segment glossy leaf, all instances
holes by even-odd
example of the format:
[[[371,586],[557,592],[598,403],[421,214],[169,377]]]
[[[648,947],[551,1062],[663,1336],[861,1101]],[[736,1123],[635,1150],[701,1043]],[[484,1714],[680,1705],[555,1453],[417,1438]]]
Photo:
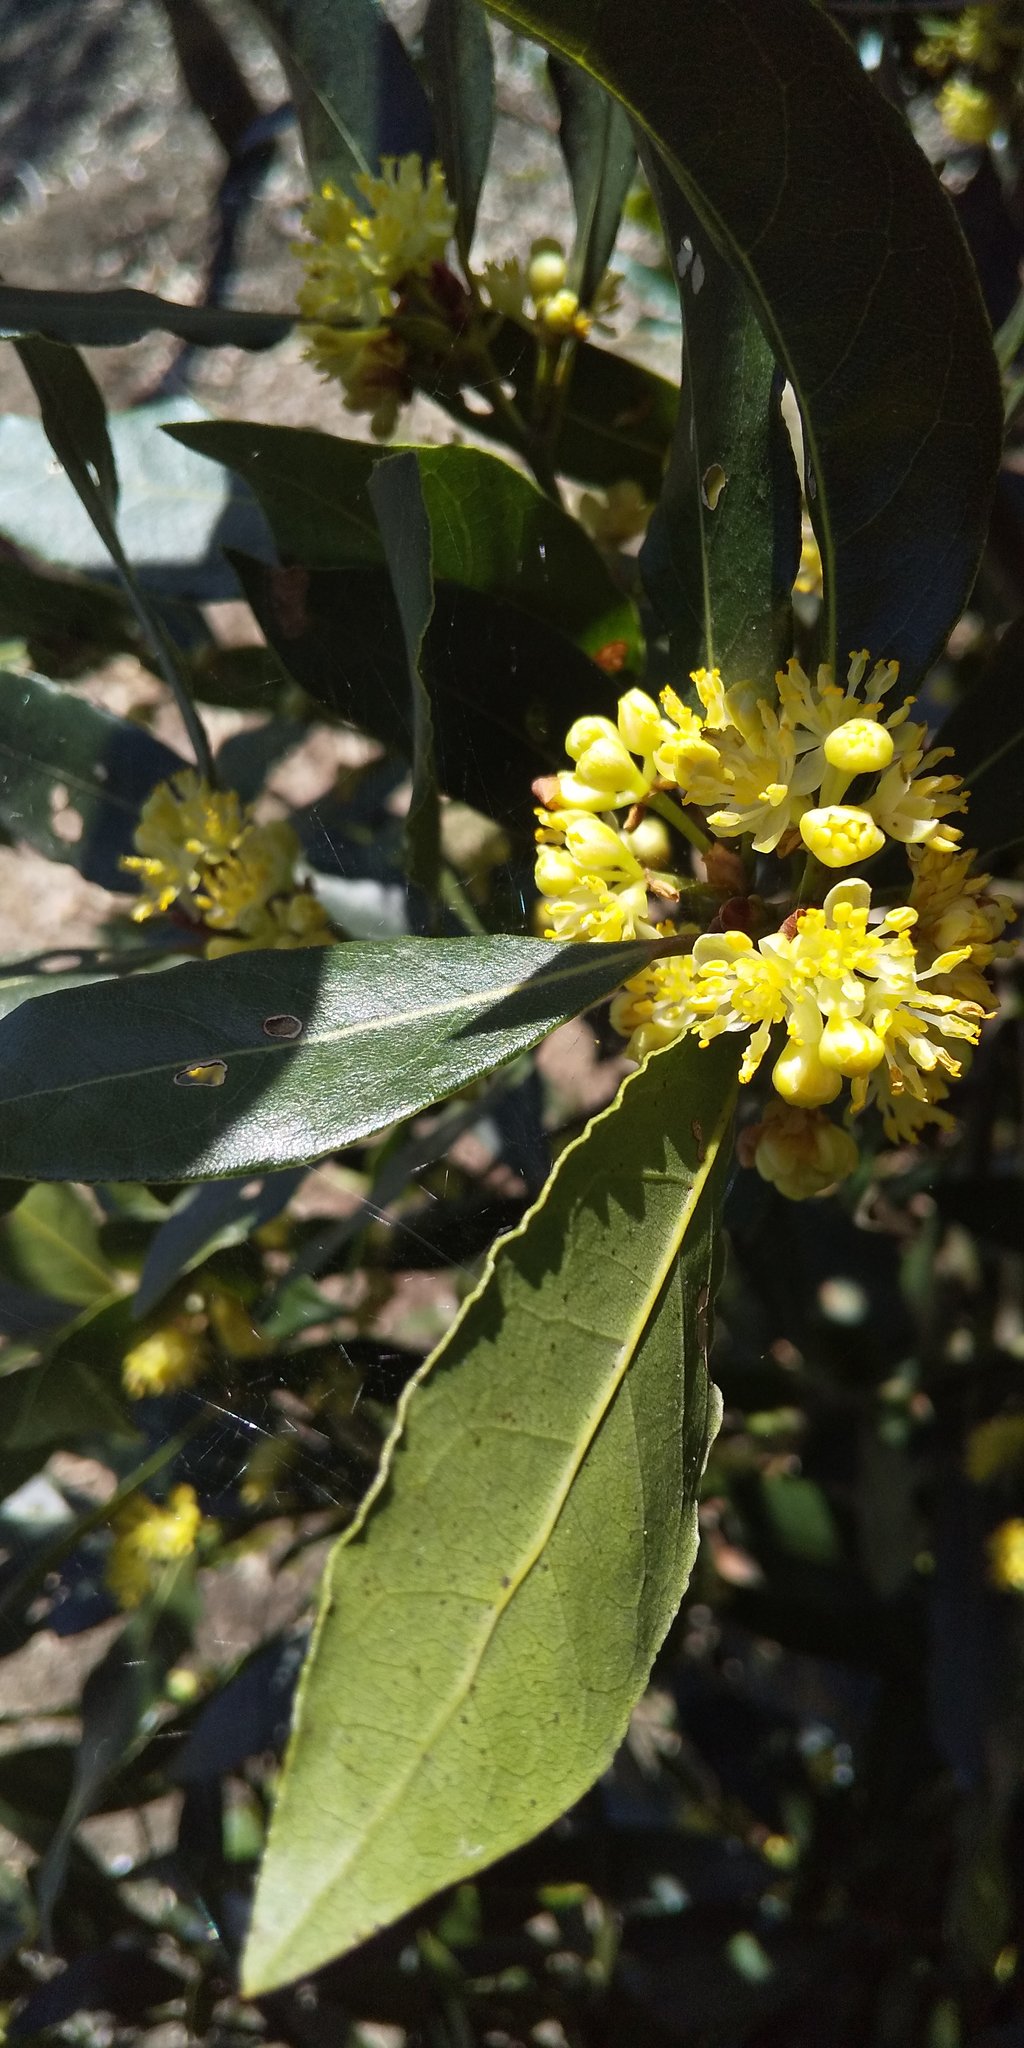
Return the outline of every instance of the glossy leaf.
[[[673,654],[684,675],[699,665],[720,666],[727,675],[769,678],[790,650],[790,597],[800,552],[800,491],[791,444],[780,414],[780,393],[774,357],[739,279],[698,228],[677,187],[654,159],[648,169],[677,279],[683,314],[682,391],[671,463],[640,557],[644,584],[662,623],[669,629]]]
[[[450,940],[398,939],[283,952],[243,954],[46,996],[0,1020],[0,1174],[10,1178],[155,1181],[215,1178],[304,1162],[369,1135],[442,1099],[535,1043],[555,1026],[606,995],[652,953],[649,945],[592,946],[500,937]],[[296,1018],[302,1029],[295,1039],[266,1033],[265,1019]]]
[[[450,445],[415,449],[432,536],[434,581],[504,598],[556,626],[593,654],[612,641],[624,641],[623,663],[637,668],[643,656],[636,610],[615,583],[601,557],[582,529],[509,463],[482,450]],[[257,495],[282,558],[310,569],[384,563],[385,553],[369,494],[370,480],[381,459],[405,451],[382,449],[310,430],[223,421],[171,428],[172,437],[234,470]]]
[[[577,224],[576,238],[569,268],[569,283],[587,306],[610,263],[627,194],[636,168],[636,153],[630,122],[618,102],[578,67],[552,57],[548,66],[560,114],[559,138],[571,181]]]
[[[575,716],[614,708],[615,686],[571,640],[511,602],[448,584],[437,584],[433,618],[424,643],[424,666],[433,704],[438,775],[442,789],[490,815],[514,814],[525,828],[530,822],[530,782],[540,771],[564,765],[564,735]],[[292,677],[320,703],[409,759],[408,673],[399,617],[386,571],[375,568],[336,570],[272,569],[237,554],[232,559],[245,594],[268,641]]]
[[[994,354],[975,275],[945,194],[898,113],[863,72],[854,50],[815,0],[728,0],[728,6],[688,0],[669,10],[658,0],[580,8],[577,0],[487,0],[492,12],[574,60],[618,96],[661,153],[712,242],[742,276],[779,361],[794,385],[804,419],[812,507],[826,569],[826,642],[901,658],[913,679],[940,645],[969,593],[986,526],[1001,444],[1001,403]]]
[[[464,261],[471,247],[479,199],[488,164],[494,128],[494,63],[487,21],[476,0],[429,0],[423,24],[423,42],[437,134],[437,147],[448,189],[457,209],[456,237]]]
[[[705,1369],[717,1215],[724,1179],[735,1069],[733,1048],[680,1043],[651,1059],[562,1157],[540,1201],[496,1250],[451,1331],[402,1399],[398,1422],[369,1501],[330,1562],[260,1884],[244,1972],[249,1993],[262,1992],[328,1961],[437,1890],[472,1874],[538,1832],[584,1792],[610,1760],[685,1588],[696,1547],[696,1493],[719,1408]]]
[[[425,639],[434,611],[434,573],[431,523],[425,506],[417,455],[407,450],[376,466],[367,486],[384,546],[401,626],[408,673],[412,784],[405,829],[406,864],[409,880],[436,903],[441,861],[440,816],[431,697],[422,666]]]
[[[130,891],[134,885],[118,862],[132,847],[132,834],[140,806],[155,785],[184,766],[182,758],[131,721],[118,718],[36,676],[0,671],[0,820],[14,839],[23,839],[52,859],[74,865],[89,879],[113,890]]]
[[[278,46],[293,95],[312,184],[332,180],[350,189],[359,173],[377,173],[381,157],[417,152],[425,162],[433,156],[432,123],[428,101],[402,40],[375,0],[257,0],[257,5]]]
[[[250,350],[264,350],[285,338],[294,324],[294,316],[212,307],[181,306],[149,293],[126,288],[97,292],[42,290],[1,284],[0,289],[0,339],[14,339],[33,335],[78,347],[129,346],[152,332],[168,332],[194,347],[232,346]]]
[[[1024,619],[1015,621],[1004,634],[981,679],[952,712],[936,736],[939,744],[953,748],[954,759],[944,764],[962,775],[971,791],[964,838],[985,859],[995,852],[1024,844],[1024,692],[1021,681],[1024,664]]]

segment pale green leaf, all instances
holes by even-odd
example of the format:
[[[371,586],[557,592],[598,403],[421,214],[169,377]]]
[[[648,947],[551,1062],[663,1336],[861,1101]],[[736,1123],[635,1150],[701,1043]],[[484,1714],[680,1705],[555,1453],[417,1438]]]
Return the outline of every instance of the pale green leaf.
[[[703,1053],[689,1040],[655,1055],[565,1153],[537,1206],[499,1246],[449,1334],[406,1395],[374,1494],[331,1561],[257,1898],[246,1964],[247,1991],[254,1995],[319,1967],[444,1886],[470,1875],[535,1834],[584,1792],[611,1758],[684,1591],[696,1548],[696,1495],[719,1405],[707,1374],[708,1327],[736,1060],[726,1041]]]

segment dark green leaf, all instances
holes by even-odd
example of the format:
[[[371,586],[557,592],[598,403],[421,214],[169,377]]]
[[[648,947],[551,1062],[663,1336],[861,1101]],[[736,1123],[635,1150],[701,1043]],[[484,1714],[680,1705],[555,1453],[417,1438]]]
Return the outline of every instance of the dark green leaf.
[[[43,428],[52,448],[111,553],[116,553],[116,521],[118,501],[118,475],[107,427],[106,408],[93,378],[78,352],[39,337],[27,337],[13,344],[39,401]]]
[[[679,191],[655,158],[650,165],[650,182],[660,207],[667,248],[672,252],[683,309],[682,395],[671,463],[641,554],[641,571],[652,603],[670,632],[673,654],[684,674],[699,665],[720,666],[730,675],[770,676],[791,650],[790,596],[799,561],[801,495],[792,448],[781,414],[774,358],[738,278],[698,228]]]
[[[76,577],[40,570],[23,561],[0,560],[0,640],[24,639],[33,665],[52,675],[75,676],[112,654],[129,651],[145,660],[146,652],[136,619],[122,596],[111,588]]]
[[[432,538],[434,582],[497,595],[549,621],[593,654],[612,641],[624,641],[624,664],[637,669],[643,658],[637,615],[582,529],[507,462],[478,449],[451,445],[415,449]],[[386,450],[313,431],[222,421],[170,429],[174,438],[236,471],[257,495],[283,559],[311,569],[380,564],[386,559],[369,495],[369,481]]]
[[[709,7],[706,0],[631,0],[630,6],[595,4],[583,15],[578,0],[488,0],[491,11],[575,61],[620,98],[659,150],[711,239],[745,279],[776,356],[793,383],[804,419],[813,511],[825,566],[827,643],[901,658],[916,678],[944,639],[970,589],[985,532],[1001,444],[1000,384],[976,278],[947,199],[899,113],[863,72],[854,50],[815,0],[732,0]]]
[[[626,197],[636,168],[636,154],[630,122],[619,103],[581,69],[552,56],[548,65],[560,113],[559,138],[571,181],[578,229],[569,269],[569,283],[588,306],[611,260]]]
[[[291,952],[245,954],[52,995],[0,1020],[0,1174],[34,1179],[145,1180],[209,1179],[311,1160],[424,1109],[537,1043],[551,1028],[608,994],[652,952],[648,945],[582,945],[500,937],[453,940],[397,939]],[[263,1022],[283,1016],[297,1018],[302,1028],[296,1040],[268,1035]]]
[[[426,637],[424,666],[433,704],[440,787],[490,815],[516,813],[523,826],[529,821],[531,781],[540,771],[564,765],[564,734],[575,716],[614,707],[614,688],[573,642],[510,602],[451,585],[436,585],[434,616]],[[319,702],[408,759],[408,673],[399,617],[386,571],[372,568],[337,571],[276,570],[237,554],[232,557],[242,588],[269,642],[295,681]]]
[[[422,669],[425,637],[434,612],[434,583],[431,522],[425,506],[417,455],[407,450],[376,466],[367,486],[382,538],[402,630],[409,681],[409,723],[412,787],[405,831],[406,863],[409,880],[435,902],[441,870],[440,816],[431,697]]]
[[[191,1189],[181,1196],[151,1239],[132,1304],[133,1316],[140,1320],[150,1314],[182,1274],[191,1271],[214,1251],[245,1242],[254,1230],[280,1213],[304,1177],[304,1169],[268,1175],[265,1180],[239,1179],[218,1181]]]
[[[433,106],[438,148],[449,192],[457,208],[456,236],[464,262],[469,257],[480,194],[488,164],[494,128],[494,66],[488,24],[476,0],[429,0],[423,26],[424,51]]]
[[[954,759],[944,765],[963,775],[971,791],[964,836],[983,859],[1024,842],[1024,693],[1021,676],[1024,669],[1024,618],[1009,625],[981,679],[953,711],[936,736],[939,744],[953,748]]]
[[[652,500],[660,489],[678,407],[679,389],[665,378],[605,348],[585,344],[576,351],[571,383],[555,446],[556,469],[583,483],[603,487],[621,480],[634,479]],[[506,319],[491,347],[498,368],[510,379],[521,406],[529,407],[536,377],[537,349],[532,335],[512,321]],[[503,438],[500,420],[480,416],[474,423],[481,433]],[[439,403],[445,403],[443,391],[437,393]]]
[[[701,1053],[690,1041],[656,1054],[562,1157],[538,1204],[497,1248],[449,1334],[407,1392],[372,1495],[327,1570],[320,1623],[301,1682],[293,1740],[278,1796],[245,1963],[247,1990],[257,1994],[329,1961],[440,1888],[472,1874],[535,1834],[580,1797],[610,1760],[683,1593],[696,1550],[696,1492],[720,1409],[705,1369],[718,1207],[724,1184],[736,1055],[726,1043]]]
[[[169,332],[194,347],[232,346],[252,350],[264,350],[285,338],[294,324],[294,315],[182,306],[131,288],[100,292],[69,292],[18,287],[0,284],[0,339],[15,339],[33,335],[80,347],[129,346],[151,332]]]
[[[101,710],[39,677],[0,671],[0,820],[14,838],[23,839],[52,859],[73,864],[89,879],[114,890],[131,890],[135,884],[119,865],[120,856],[132,850],[132,834],[140,806],[155,785],[185,766],[181,758],[137,725]]]
[[[425,164],[434,156],[431,115],[426,96],[400,37],[375,0],[257,0],[258,8],[278,45],[293,94],[311,180],[317,186],[330,179],[350,190],[359,173],[377,173],[381,157],[418,153]]]

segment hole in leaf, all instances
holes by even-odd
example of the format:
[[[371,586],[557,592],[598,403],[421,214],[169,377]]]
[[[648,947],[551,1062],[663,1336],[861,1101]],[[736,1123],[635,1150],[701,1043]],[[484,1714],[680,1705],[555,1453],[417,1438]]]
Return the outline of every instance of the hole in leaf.
[[[725,471],[719,463],[713,463],[705,472],[702,479],[701,492],[704,504],[711,511],[715,510],[728,481]]]
[[[290,1040],[298,1038],[301,1034],[303,1027],[300,1019],[287,1013],[268,1016],[263,1022],[263,1031],[269,1038],[277,1040]]]
[[[226,1078],[227,1070],[225,1062],[220,1059],[184,1067],[174,1075],[174,1084],[180,1086],[217,1087],[223,1084]]]

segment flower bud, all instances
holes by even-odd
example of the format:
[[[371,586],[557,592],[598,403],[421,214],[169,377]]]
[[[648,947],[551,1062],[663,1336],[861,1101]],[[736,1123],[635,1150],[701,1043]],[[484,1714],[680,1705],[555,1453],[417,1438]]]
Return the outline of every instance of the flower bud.
[[[643,867],[663,871],[671,866],[673,858],[673,845],[668,827],[660,817],[648,814],[631,830],[622,832],[623,841]]]
[[[818,1045],[818,1057],[823,1065],[841,1075],[852,1077],[869,1074],[884,1058],[884,1042],[875,1031],[856,1020],[834,1015],[827,1020]]]
[[[635,754],[646,755],[651,753],[665,735],[666,723],[653,699],[641,689],[635,688],[627,692],[619,701],[617,709],[618,730],[626,746]]]
[[[823,1065],[815,1048],[791,1041],[776,1062],[773,1072],[773,1083],[778,1093],[787,1102],[800,1108],[816,1108],[834,1100],[841,1088],[841,1077],[837,1072]]]
[[[800,821],[800,835],[809,851],[825,866],[835,868],[844,867],[869,858],[881,850],[885,843],[885,835],[866,810],[836,804],[806,811]]]
[[[825,757],[830,765],[850,775],[879,771],[887,767],[893,758],[894,744],[888,728],[876,720],[866,717],[855,717],[847,720],[827,734],[823,747]]]
[[[641,871],[638,862],[615,829],[597,817],[585,816],[573,820],[566,828],[566,846],[569,853],[580,866],[589,872],[606,874],[618,872],[639,878]]]
[[[561,244],[553,238],[541,238],[533,242],[527,276],[530,293],[536,301],[549,298],[564,286],[566,275],[566,258]]]
[[[577,885],[579,878],[579,866],[566,849],[552,846],[543,846],[538,849],[535,868],[535,878],[539,892],[544,896],[557,898],[569,892]]]
[[[587,317],[581,310],[577,293],[562,288],[549,297],[545,297],[538,307],[538,319],[546,335],[554,339],[560,339],[573,334],[584,335],[590,325]]]

